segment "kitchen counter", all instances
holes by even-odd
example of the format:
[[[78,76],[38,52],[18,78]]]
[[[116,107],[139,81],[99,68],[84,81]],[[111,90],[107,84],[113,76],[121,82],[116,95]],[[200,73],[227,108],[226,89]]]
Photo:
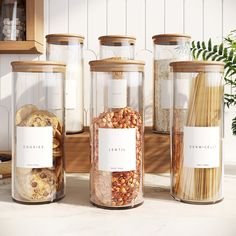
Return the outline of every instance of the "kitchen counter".
[[[89,201],[89,178],[88,174],[68,174],[67,179],[67,190],[66,197],[62,200],[56,203],[41,205],[26,205],[14,203],[11,198],[10,179],[5,179],[0,181],[0,236],[96,236],[136,235],[159,236],[236,236],[236,168],[231,167],[226,170],[226,174],[224,182],[225,199],[221,202],[214,205],[194,205],[182,203],[173,200],[169,194],[169,176],[166,174],[145,174],[145,201],[143,205],[137,208],[125,210],[105,210],[92,206]]]

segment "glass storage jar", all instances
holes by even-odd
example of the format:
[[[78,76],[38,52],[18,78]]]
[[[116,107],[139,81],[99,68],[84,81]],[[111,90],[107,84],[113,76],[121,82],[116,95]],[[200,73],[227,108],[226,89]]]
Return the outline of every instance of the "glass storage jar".
[[[144,62],[131,60],[121,60],[107,59],[107,60],[90,61],[90,69],[92,74],[91,111],[90,140],[91,144],[91,163],[92,165],[90,173],[90,200],[94,205],[105,208],[129,208],[137,206],[143,203],[143,157],[144,153],[143,144],[143,135],[144,131],[143,124],[143,90],[144,68]]]
[[[100,45],[100,59],[103,59],[117,57],[124,59],[134,59],[135,49],[135,44],[136,38],[131,36],[117,35],[105,35],[107,36],[103,36],[99,37]]]
[[[153,126],[153,131],[157,133],[166,134],[170,134],[170,108],[171,90],[171,86],[170,70],[169,63],[173,61],[188,60],[190,59],[190,36],[185,35],[173,34],[160,34],[152,37],[154,44],[154,95]]]
[[[13,158],[12,197],[15,201],[23,203],[43,203],[61,199],[64,195],[65,186],[64,185],[64,150],[63,146],[64,132],[64,93],[65,65],[56,62],[32,61],[16,61],[11,63],[14,77],[13,84],[13,105],[12,109],[13,117],[12,152]]]
[[[83,47],[84,37],[79,35],[63,34],[51,34],[46,36],[47,44],[46,50],[47,60],[62,62],[66,64],[66,81],[65,90],[66,92],[65,109],[66,107],[65,114],[66,126],[65,124],[66,133],[78,133],[83,131],[84,112],[83,79]]]
[[[223,97],[224,93],[223,80],[223,76],[224,64],[219,62],[199,61],[183,61],[181,62],[174,62],[170,64],[173,71],[173,94],[172,127],[171,140],[172,144],[171,153],[172,158],[171,167],[171,194],[177,200],[190,203],[194,203],[205,204],[218,202],[223,199],[222,190],[223,167],[222,156],[223,124]]]
[[[22,0],[2,0],[1,3],[0,8],[1,6],[0,13],[0,40],[3,41],[13,40],[16,41],[21,41],[26,40],[26,1]]]

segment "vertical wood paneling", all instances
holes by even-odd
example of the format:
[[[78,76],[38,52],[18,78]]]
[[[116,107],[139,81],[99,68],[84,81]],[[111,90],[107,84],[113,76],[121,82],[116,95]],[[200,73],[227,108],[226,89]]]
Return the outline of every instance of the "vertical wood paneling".
[[[68,33],[68,0],[49,0],[49,33]]]
[[[165,27],[166,33],[177,33],[175,32],[183,33],[183,8],[184,8],[183,4],[183,0],[165,0],[166,7],[165,18],[166,25]]]
[[[113,34],[123,35],[127,32],[125,32],[126,28],[126,21],[125,23],[126,18],[125,13],[126,15],[126,0],[118,0],[120,1],[114,0],[107,0],[107,34]]]
[[[236,9],[236,1],[234,0],[223,0],[223,33],[225,37],[230,31],[231,31],[236,29],[236,19],[235,15]]]
[[[12,87],[12,80],[11,65],[11,61],[19,60],[19,56],[17,55],[1,55],[0,72],[0,93],[1,99],[0,103],[1,109],[0,108],[1,125],[1,129],[0,134],[4,136],[0,136],[1,138],[0,146],[0,150],[10,150],[11,148],[10,141],[11,131],[10,133],[11,115],[10,117],[11,111]]]
[[[99,46],[98,37],[106,34],[106,0],[87,0],[88,2],[88,36],[87,34],[88,40],[88,48],[92,50],[97,53],[98,53],[99,49]]]
[[[185,22],[184,20],[185,28],[185,33],[191,36],[193,40],[203,40],[203,2],[200,0],[185,0],[185,12],[184,10],[185,18]]]
[[[87,41],[86,35],[87,37],[87,0],[69,0],[69,23],[69,30],[68,28],[69,33],[82,35],[83,36],[85,37],[85,46]]]
[[[137,38],[136,45],[136,52],[138,52],[140,50],[145,48],[145,0],[138,0],[140,1],[134,0],[127,0],[127,34],[133,36],[134,36]]]
[[[220,43],[222,40],[222,0],[205,0],[204,3],[204,39],[207,40],[212,37],[212,41],[216,43]]]
[[[153,48],[152,36],[158,34],[163,34],[164,32],[164,18],[165,20],[164,11],[164,1],[166,0],[147,0],[146,3],[146,35],[147,49],[152,50]]]

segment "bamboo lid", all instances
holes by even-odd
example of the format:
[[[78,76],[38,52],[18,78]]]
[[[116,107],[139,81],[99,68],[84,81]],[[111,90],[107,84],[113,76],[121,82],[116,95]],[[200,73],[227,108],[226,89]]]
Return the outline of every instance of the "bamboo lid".
[[[136,40],[136,38],[132,36],[118,35],[108,35],[104,36],[101,36],[97,39],[100,40],[100,44],[102,45],[111,46],[115,46],[130,45],[134,45]]]
[[[191,36],[183,34],[158,34],[160,35],[155,35],[152,37],[154,44],[163,45],[173,44],[173,45],[177,44],[181,42],[187,42],[191,40]]]
[[[84,37],[80,35],[72,34],[50,34],[45,36],[47,43],[54,44],[61,44],[68,45],[70,43],[71,45],[72,41],[74,43],[83,44],[84,42]]]
[[[89,63],[90,67],[90,71],[103,72],[144,72],[144,68],[145,62],[143,61],[131,60],[127,60],[116,58],[109,58],[107,59],[91,61]]]
[[[224,70],[224,64],[223,62],[211,61],[177,61],[179,62],[174,62],[170,63],[170,65],[173,69],[173,72],[223,72]]]
[[[50,61],[13,61],[12,63],[11,61],[12,71],[15,72],[37,72],[41,73],[45,72],[58,73],[65,73],[66,69],[66,65],[62,63]]]

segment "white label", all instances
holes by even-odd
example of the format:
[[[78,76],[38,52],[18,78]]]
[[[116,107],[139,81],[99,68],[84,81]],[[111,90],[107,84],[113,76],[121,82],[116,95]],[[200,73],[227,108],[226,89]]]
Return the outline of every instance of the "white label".
[[[220,161],[220,141],[221,143],[220,136],[220,131],[219,127],[184,127],[184,166],[192,168],[212,168],[219,167]]]
[[[53,133],[52,127],[16,127],[16,163],[17,167],[28,168],[48,168],[53,166],[53,157],[52,153]]]
[[[129,171],[136,170],[136,128],[123,129],[119,129],[99,128],[98,133],[99,142],[98,143],[99,154],[98,159],[98,166],[99,170],[104,171],[116,172]]]
[[[108,107],[111,108],[122,108],[127,106],[127,80],[123,79],[111,79],[113,80],[109,80],[108,87]]]
[[[175,108],[186,109],[188,108],[188,102],[190,91],[190,79],[176,79],[175,82],[175,88],[176,86],[175,92],[176,90],[175,97]]]
[[[161,93],[161,98],[160,96],[161,104],[161,108],[164,109],[170,109],[171,107],[171,80],[167,79],[161,79],[161,89],[160,87]]]
[[[77,92],[76,80],[69,79],[65,80],[66,82],[66,99],[65,97],[66,103],[66,109],[76,109],[76,90]]]

